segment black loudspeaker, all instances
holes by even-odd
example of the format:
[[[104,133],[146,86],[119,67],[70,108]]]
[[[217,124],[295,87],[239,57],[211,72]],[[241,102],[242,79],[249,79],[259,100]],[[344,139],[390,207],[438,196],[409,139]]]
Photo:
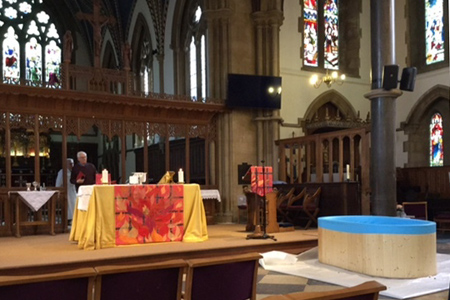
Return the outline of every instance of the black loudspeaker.
[[[397,87],[399,66],[397,65],[386,65],[385,67],[384,65],[383,82],[383,89],[388,90],[394,89]]]
[[[414,89],[416,76],[417,74],[417,68],[413,67],[409,67],[411,68],[405,68],[403,69],[400,83],[400,90],[411,91],[411,93]]]

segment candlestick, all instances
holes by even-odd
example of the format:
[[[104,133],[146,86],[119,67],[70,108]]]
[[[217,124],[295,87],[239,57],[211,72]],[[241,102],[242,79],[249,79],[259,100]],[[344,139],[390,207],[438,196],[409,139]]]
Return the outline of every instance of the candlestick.
[[[346,178],[349,182],[350,178],[350,166],[348,163],[346,166],[346,172],[347,170],[346,174]]]

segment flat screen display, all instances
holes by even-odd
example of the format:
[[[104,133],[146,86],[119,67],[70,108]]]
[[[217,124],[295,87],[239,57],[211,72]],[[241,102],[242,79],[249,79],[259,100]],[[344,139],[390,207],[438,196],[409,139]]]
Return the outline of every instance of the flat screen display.
[[[281,109],[281,77],[235,74],[228,74],[228,82],[226,106],[230,108],[244,108]]]

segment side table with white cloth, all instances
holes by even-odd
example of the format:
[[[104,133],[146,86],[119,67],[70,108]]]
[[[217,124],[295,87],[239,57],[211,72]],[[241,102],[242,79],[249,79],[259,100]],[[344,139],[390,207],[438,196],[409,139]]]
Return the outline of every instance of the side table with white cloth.
[[[215,208],[216,202],[221,202],[221,198],[220,195],[219,190],[215,189],[207,189],[205,190],[201,190],[201,194],[202,196],[205,209],[206,216],[207,222],[208,225],[212,225],[215,224],[214,218],[215,214]]]
[[[50,227],[50,234],[55,236],[55,219],[56,201],[55,197],[59,197],[59,191],[9,191],[8,196],[11,207],[15,207],[15,221],[16,237],[21,237],[20,230],[20,226],[39,226],[44,225]],[[33,220],[21,221],[21,201],[34,213]],[[46,203],[50,202],[48,206],[48,216],[47,220],[43,220],[43,218],[37,214]],[[13,200],[15,201],[13,206]],[[10,223],[13,223],[12,219]]]

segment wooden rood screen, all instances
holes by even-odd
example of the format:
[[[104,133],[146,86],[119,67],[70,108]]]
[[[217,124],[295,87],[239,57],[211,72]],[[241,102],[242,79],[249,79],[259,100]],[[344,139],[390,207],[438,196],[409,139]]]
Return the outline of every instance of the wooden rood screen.
[[[369,192],[370,187],[369,176],[369,163],[370,159],[369,148],[370,133],[364,128],[355,128],[351,129],[338,131],[295,138],[284,139],[276,141],[279,153],[279,179],[288,183],[323,182],[335,182],[356,181],[361,184],[361,201],[363,213],[369,213]]]

